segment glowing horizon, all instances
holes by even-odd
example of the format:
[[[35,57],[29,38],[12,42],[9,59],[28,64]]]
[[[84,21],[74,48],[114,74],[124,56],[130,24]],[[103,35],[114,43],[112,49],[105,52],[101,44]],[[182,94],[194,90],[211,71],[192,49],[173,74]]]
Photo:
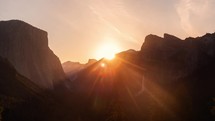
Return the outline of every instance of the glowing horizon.
[[[151,0],[110,0],[106,1],[98,0],[67,0],[63,1],[51,0],[21,0],[17,1],[9,0],[0,0],[0,20],[20,19],[32,25],[48,32],[49,45],[56,55],[60,58],[61,62],[69,61],[78,61],[85,64],[90,59],[99,59],[102,55],[97,56],[96,51],[102,51],[98,48],[101,47],[106,43],[110,43],[108,39],[104,44],[103,42],[106,38],[110,38],[114,40],[113,44],[117,43],[117,52],[124,51],[130,49],[139,50],[143,44],[145,36],[149,34],[154,34],[159,36],[163,36],[163,33],[169,33],[183,39],[190,36],[195,37],[208,33],[213,33],[215,30],[215,24],[213,24],[215,20],[215,5],[213,0]]]
[[[115,54],[121,51],[121,49],[116,40],[112,38],[106,37],[108,38],[104,38],[106,39],[102,41],[103,42],[98,43],[98,47],[95,51],[95,56],[97,60],[98,58],[98,60],[102,58],[107,58],[105,59],[111,60],[115,58]]]

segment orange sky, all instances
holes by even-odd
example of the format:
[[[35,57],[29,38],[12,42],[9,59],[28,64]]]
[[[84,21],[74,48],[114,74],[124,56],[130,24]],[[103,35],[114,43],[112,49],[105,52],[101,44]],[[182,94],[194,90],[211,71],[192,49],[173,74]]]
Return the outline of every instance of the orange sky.
[[[137,0],[59,0],[6,0],[0,0],[0,20],[19,19],[27,22],[48,32],[49,34],[49,43],[50,47],[61,60],[62,63],[68,60],[75,61],[79,61],[83,63],[87,62],[89,58],[94,58],[98,59],[98,51],[102,51],[103,45],[112,43],[116,44],[118,48],[117,51],[121,51],[131,49],[139,50],[143,42],[146,35],[151,34],[155,34],[161,36],[165,33],[173,34],[183,39],[189,36],[199,36],[204,34],[207,32],[215,32],[215,0]]]

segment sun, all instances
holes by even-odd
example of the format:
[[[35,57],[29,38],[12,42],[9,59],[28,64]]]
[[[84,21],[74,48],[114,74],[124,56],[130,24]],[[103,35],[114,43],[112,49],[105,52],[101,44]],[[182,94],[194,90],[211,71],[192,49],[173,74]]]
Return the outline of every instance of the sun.
[[[115,58],[115,54],[119,52],[120,50],[119,46],[117,45],[118,44],[112,41],[108,41],[106,42],[105,42],[99,46],[99,50],[98,48],[97,53],[96,55],[98,60],[99,59],[104,58],[110,60],[114,59]]]
[[[104,68],[106,67],[106,64],[105,63],[101,63],[100,66]]]

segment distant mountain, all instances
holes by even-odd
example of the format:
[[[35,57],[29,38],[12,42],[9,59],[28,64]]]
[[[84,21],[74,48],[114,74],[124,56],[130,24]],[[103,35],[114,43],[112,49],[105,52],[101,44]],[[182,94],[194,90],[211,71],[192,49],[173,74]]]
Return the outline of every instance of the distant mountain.
[[[22,21],[16,20],[12,20],[8,21],[0,21],[0,54],[3,58],[7,58],[14,66],[18,72],[19,72],[23,75],[28,78],[36,84],[43,88],[53,88],[54,84],[58,83],[58,81],[63,80],[65,79],[65,75],[62,68],[60,61],[58,58],[52,51],[48,46],[48,43],[47,32],[44,31],[30,25]]]
[[[77,78],[77,74],[82,70],[87,67],[95,63],[96,62],[98,61],[94,59],[89,59],[87,63],[86,64],[82,64],[78,62],[74,62],[68,61],[63,63],[62,66],[65,73],[67,77],[71,80],[73,80]]]
[[[88,67],[79,72],[79,76],[70,84],[74,85],[71,89],[74,94],[79,101],[74,103],[81,111],[81,117],[85,117],[86,120],[119,120],[150,121],[201,121],[205,120],[210,121],[215,121],[215,75],[215,33],[211,34],[207,34],[201,37],[193,38],[189,38],[182,40],[172,35],[164,34],[164,38],[153,35],[148,35],[145,39],[140,51],[129,50],[118,54],[116,58],[112,61],[110,61],[103,59]]]
[[[83,69],[81,68],[85,65],[78,62],[74,62],[68,61],[66,63],[65,61],[62,65],[63,68],[65,73],[72,73],[77,71],[81,69]]]

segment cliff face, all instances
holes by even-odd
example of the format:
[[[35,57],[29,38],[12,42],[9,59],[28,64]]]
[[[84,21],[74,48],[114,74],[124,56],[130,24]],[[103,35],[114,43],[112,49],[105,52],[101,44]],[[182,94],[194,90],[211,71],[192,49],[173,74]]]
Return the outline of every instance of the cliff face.
[[[22,99],[29,97],[36,96],[36,94],[40,94],[38,93],[44,91],[28,79],[18,73],[10,62],[6,59],[4,59],[0,57],[0,101],[3,97],[1,96],[5,96],[19,98],[24,98]]]
[[[65,79],[65,75],[62,68],[60,61],[58,58],[52,51],[48,46],[48,43],[47,32],[44,31],[34,27],[24,22],[17,20],[13,20],[9,21],[1,21],[0,24],[0,55],[4,58],[6,58],[15,66],[16,70],[26,77],[33,81],[34,83],[44,88],[53,88],[54,84],[61,80]]]
[[[141,50],[139,53],[140,66],[141,65],[158,76],[154,76],[154,78],[160,78],[156,80],[161,80],[164,82],[168,81],[166,80],[172,80],[170,81],[176,80],[180,78],[188,76],[188,75],[193,73],[200,68],[205,66],[208,64],[214,64],[212,63],[215,59],[215,34],[207,34],[201,37],[193,38],[188,38],[184,40],[182,40],[178,38],[171,35],[165,34],[164,33],[164,38],[159,37],[155,35],[148,35],[145,39],[145,41],[141,48]]]
[[[4,121],[34,121],[35,119],[41,121],[60,121],[58,120],[64,121],[73,120],[66,117],[68,116],[72,117],[70,116],[73,112],[66,107],[61,103],[60,105],[58,100],[56,100],[56,96],[54,96],[54,90],[45,90],[36,85],[28,79],[20,74],[8,60],[1,57],[0,58],[0,110],[1,108],[0,115],[0,119]],[[65,116],[65,117],[62,117],[62,115]]]

